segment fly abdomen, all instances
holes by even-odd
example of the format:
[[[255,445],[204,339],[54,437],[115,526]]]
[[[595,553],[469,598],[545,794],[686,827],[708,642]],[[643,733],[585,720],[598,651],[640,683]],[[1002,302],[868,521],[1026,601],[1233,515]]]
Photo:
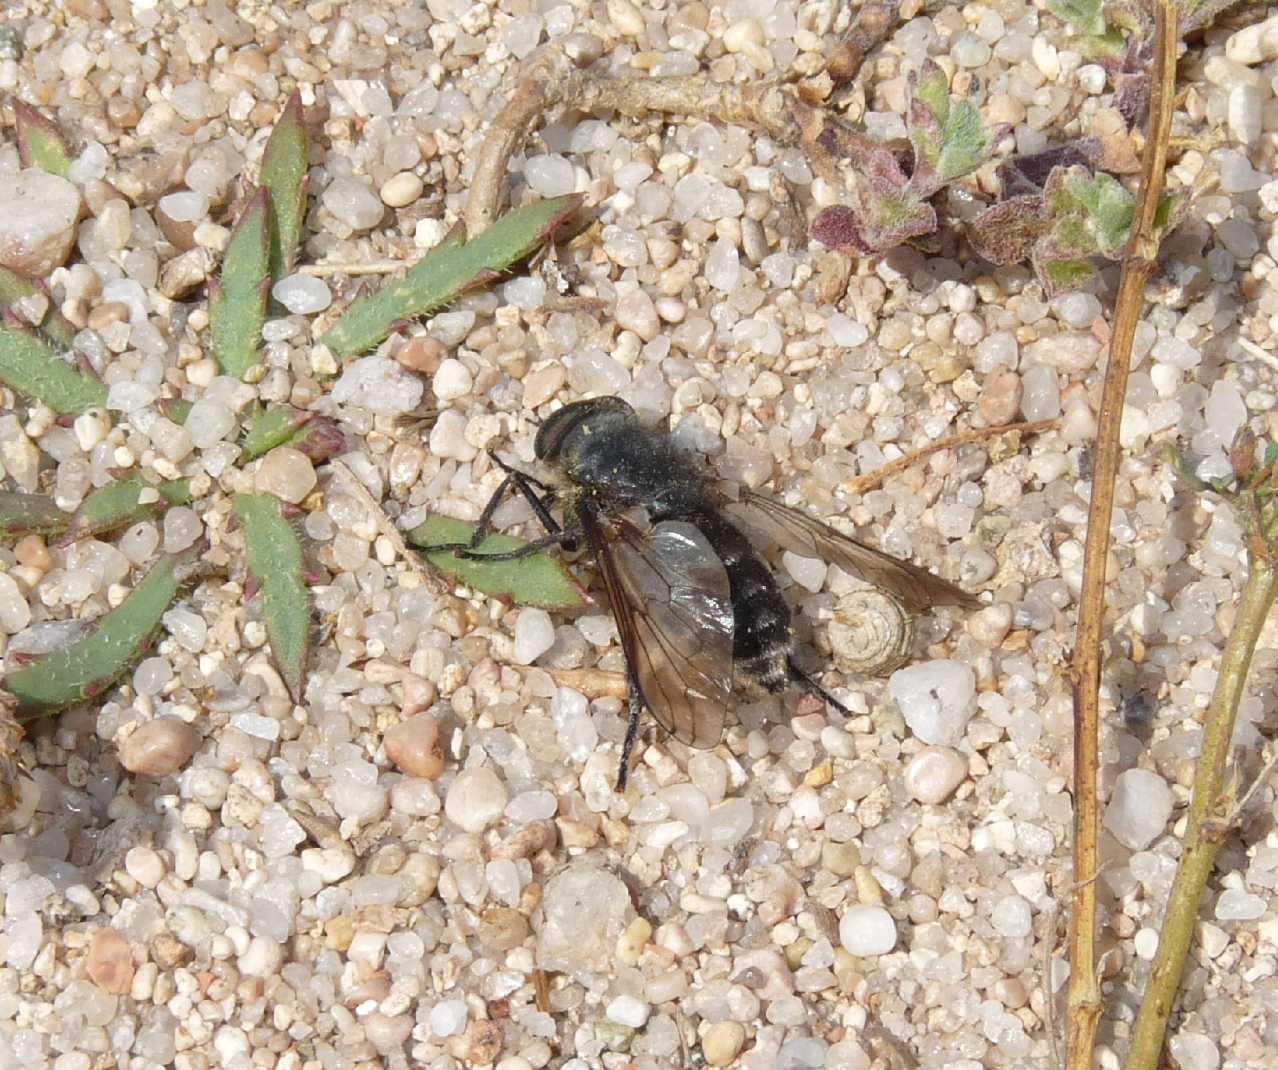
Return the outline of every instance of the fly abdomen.
[[[770,692],[779,692],[787,686],[789,677],[787,664],[792,642],[791,611],[766,564],[739,530],[712,510],[706,509],[689,518],[702,532],[723,563],[728,576],[734,616],[733,657],[736,669]]]

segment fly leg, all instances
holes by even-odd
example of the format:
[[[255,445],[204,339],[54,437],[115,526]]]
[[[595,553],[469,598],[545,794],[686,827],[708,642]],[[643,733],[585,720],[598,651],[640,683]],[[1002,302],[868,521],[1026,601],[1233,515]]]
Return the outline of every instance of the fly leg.
[[[479,552],[469,542],[441,544],[418,548],[424,553],[452,552],[458,557],[463,559],[484,562],[497,562],[518,560],[553,546],[564,546],[570,543],[574,544],[582,533],[578,528],[560,530],[531,541],[516,549],[504,552],[490,553]]]
[[[622,747],[617,786],[617,792],[624,792],[626,786],[633,747],[638,737],[641,717],[644,705],[642,694],[633,675],[628,670],[627,677],[629,693],[628,705],[629,713],[627,728]]]
[[[786,661],[788,674],[791,680],[800,687],[821,698],[834,708],[848,717],[854,716],[854,712],[837,699],[811,676],[799,666],[792,656],[788,656]]]
[[[541,481],[515,469],[499,458],[492,450],[488,454],[506,476],[493,493],[483,509],[469,540],[465,542],[432,545],[419,548],[425,553],[452,552],[464,559],[502,561],[515,560],[554,545],[559,545],[570,551],[574,551],[581,532],[576,529],[567,532],[552,516],[549,509],[556,499],[556,491]],[[502,501],[512,488],[519,492],[528,502],[549,534],[513,551],[491,554],[477,553],[478,549],[493,528],[493,518]]]

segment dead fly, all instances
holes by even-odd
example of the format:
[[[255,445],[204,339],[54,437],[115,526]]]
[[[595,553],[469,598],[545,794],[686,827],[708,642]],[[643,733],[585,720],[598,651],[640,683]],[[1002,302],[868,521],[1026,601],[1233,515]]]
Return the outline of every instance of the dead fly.
[[[643,427],[633,409],[619,398],[607,397],[571,403],[553,414],[537,431],[534,454],[555,473],[548,484],[493,460],[508,474],[483,510],[470,542],[421,548],[427,552],[451,551],[473,560],[512,560],[554,545],[587,549],[599,564],[628,665],[629,721],[621,757],[618,790],[624,789],[642,707],[647,706],[661,726],[684,744],[706,749],[719,743],[726,717],[740,699],[781,691],[791,682],[816,694],[845,714],[851,713],[794,662],[791,612],[770,569],[743,532],[751,530],[766,543],[833,563],[849,574],[893,593],[913,615],[937,605],[977,606],[977,599],[929,572],[864,545],[805,514],[747,490],[720,488],[665,432]],[[512,552],[489,554],[476,552],[503,497],[513,489],[525,497],[549,533]],[[550,513],[554,505],[563,512],[562,526]]]

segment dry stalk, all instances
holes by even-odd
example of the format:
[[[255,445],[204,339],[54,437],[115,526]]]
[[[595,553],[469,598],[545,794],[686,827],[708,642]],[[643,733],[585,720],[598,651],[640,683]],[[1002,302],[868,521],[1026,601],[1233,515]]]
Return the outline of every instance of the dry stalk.
[[[1059,418],[1010,424],[968,430],[937,441],[893,460],[868,473],[846,481],[841,488],[855,494],[864,494],[880,485],[884,480],[909,468],[919,461],[935,453],[988,439],[1001,434],[1012,433],[1034,434],[1051,429],[1059,423]]]
[[[1169,899],[1156,955],[1133,1031],[1126,1070],[1157,1070],[1170,1018],[1197,923],[1200,902],[1219,851],[1237,812],[1225,777],[1238,706],[1243,694],[1253,652],[1278,591],[1278,564],[1265,555],[1249,554],[1249,575],[1243,590],[1237,616],[1223,654],[1216,687],[1204,719],[1203,741],[1188,811],[1184,847]]]
[[[1145,146],[1130,243],[1122,263],[1111,342],[1098,422],[1094,473],[1085,547],[1083,580],[1072,669],[1074,717],[1074,810],[1072,923],[1071,927],[1066,1062],[1067,1070],[1091,1070],[1095,1037],[1102,1007],[1096,953],[1098,842],[1099,690],[1101,651],[1106,601],[1106,572],[1116,480],[1122,457],[1119,433],[1135,332],[1144,306],[1144,287],[1155,268],[1159,240],[1154,221],[1163,188],[1174,103],[1179,13],[1171,0],[1159,0],[1156,11],[1155,58]]]
[[[551,43],[529,59],[505,108],[494,118],[478,155],[465,215],[468,233],[474,235],[493,223],[501,211],[507,165],[529,135],[555,110],[566,108],[587,112],[610,110],[636,119],[658,114],[680,115],[740,125],[763,131],[779,143],[802,147],[814,172],[831,182],[840,183],[840,165],[871,151],[877,143],[826,110],[804,102],[799,88],[775,79],[736,84],[715,84],[703,75],[657,78],[642,75],[608,76],[577,68],[562,48]],[[849,33],[850,52],[839,60],[844,81],[854,76],[866,54],[889,36],[900,22],[898,11],[876,0]]]

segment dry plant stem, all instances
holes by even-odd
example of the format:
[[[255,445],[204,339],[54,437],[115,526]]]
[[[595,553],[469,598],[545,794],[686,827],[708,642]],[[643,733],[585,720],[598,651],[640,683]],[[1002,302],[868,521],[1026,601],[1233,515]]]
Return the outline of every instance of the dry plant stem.
[[[408,546],[402,534],[387,516],[382,507],[373,497],[351,469],[341,461],[336,460],[331,462],[333,469],[342,476],[347,487],[373,518],[381,534],[389,540],[396,553],[422,580],[427,589],[437,594],[445,593],[447,588],[443,581],[425,566],[418,555]]]
[[[1122,457],[1119,434],[1135,331],[1144,306],[1144,288],[1155,267],[1159,241],[1154,224],[1163,187],[1174,100],[1177,50],[1177,11],[1171,0],[1159,0],[1156,12],[1156,48],[1145,149],[1129,247],[1123,261],[1098,424],[1094,472],[1086,538],[1083,579],[1072,668],[1074,700],[1074,820],[1073,857],[1074,891],[1072,898],[1066,1063],[1067,1070],[1091,1070],[1096,1031],[1102,1007],[1096,953],[1098,843],[1099,687],[1102,637],[1106,602],[1106,574],[1116,479]]]
[[[639,119],[655,113],[690,116],[760,129],[782,144],[802,146],[815,173],[838,184],[840,159],[856,159],[860,152],[870,153],[876,143],[825,112],[803,102],[794,88],[771,80],[740,84],[714,84],[702,75],[653,79],[644,75],[611,77],[578,70],[558,46],[551,44],[531,59],[505,108],[493,119],[477,159],[466,210],[466,229],[471,236],[489,227],[500,212],[504,181],[510,159],[536,127],[555,109],[570,108],[588,112],[610,110]],[[817,141],[830,125],[838,128],[834,152]]]
[[[317,277],[323,277],[340,274],[350,276],[389,274],[406,269],[407,264],[403,261],[384,260],[361,263],[345,262],[304,265],[297,269],[299,273]]]
[[[844,36],[832,49],[827,60],[826,68],[835,86],[842,86],[856,78],[868,53],[888,38],[902,22],[899,2],[895,0],[866,0],[854,11],[852,23]]]
[[[943,439],[897,458],[868,473],[845,482],[843,489],[856,494],[864,494],[880,485],[884,480],[909,468],[919,461],[935,453],[980,441],[1003,434],[1017,432],[1031,434],[1042,432],[1055,427],[1059,422],[1058,418],[1045,420],[1019,423],[968,430]]]
[[[1156,955],[1134,1028],[1125,1070],[1158,1070],[1168,1021],[1171,1014],[1196,926],[1200,901],[1224,838],[1213,825],[1233,811],[1225,777],[1237,710],[1242,697],[1254,649],[1278,591],[1278,562],[1253,555],[1234,626],[1223,653],[1217,684],[1205,716],[1202,750],[1198,761],[1187,820],[1184,848],[1169,898]]]

